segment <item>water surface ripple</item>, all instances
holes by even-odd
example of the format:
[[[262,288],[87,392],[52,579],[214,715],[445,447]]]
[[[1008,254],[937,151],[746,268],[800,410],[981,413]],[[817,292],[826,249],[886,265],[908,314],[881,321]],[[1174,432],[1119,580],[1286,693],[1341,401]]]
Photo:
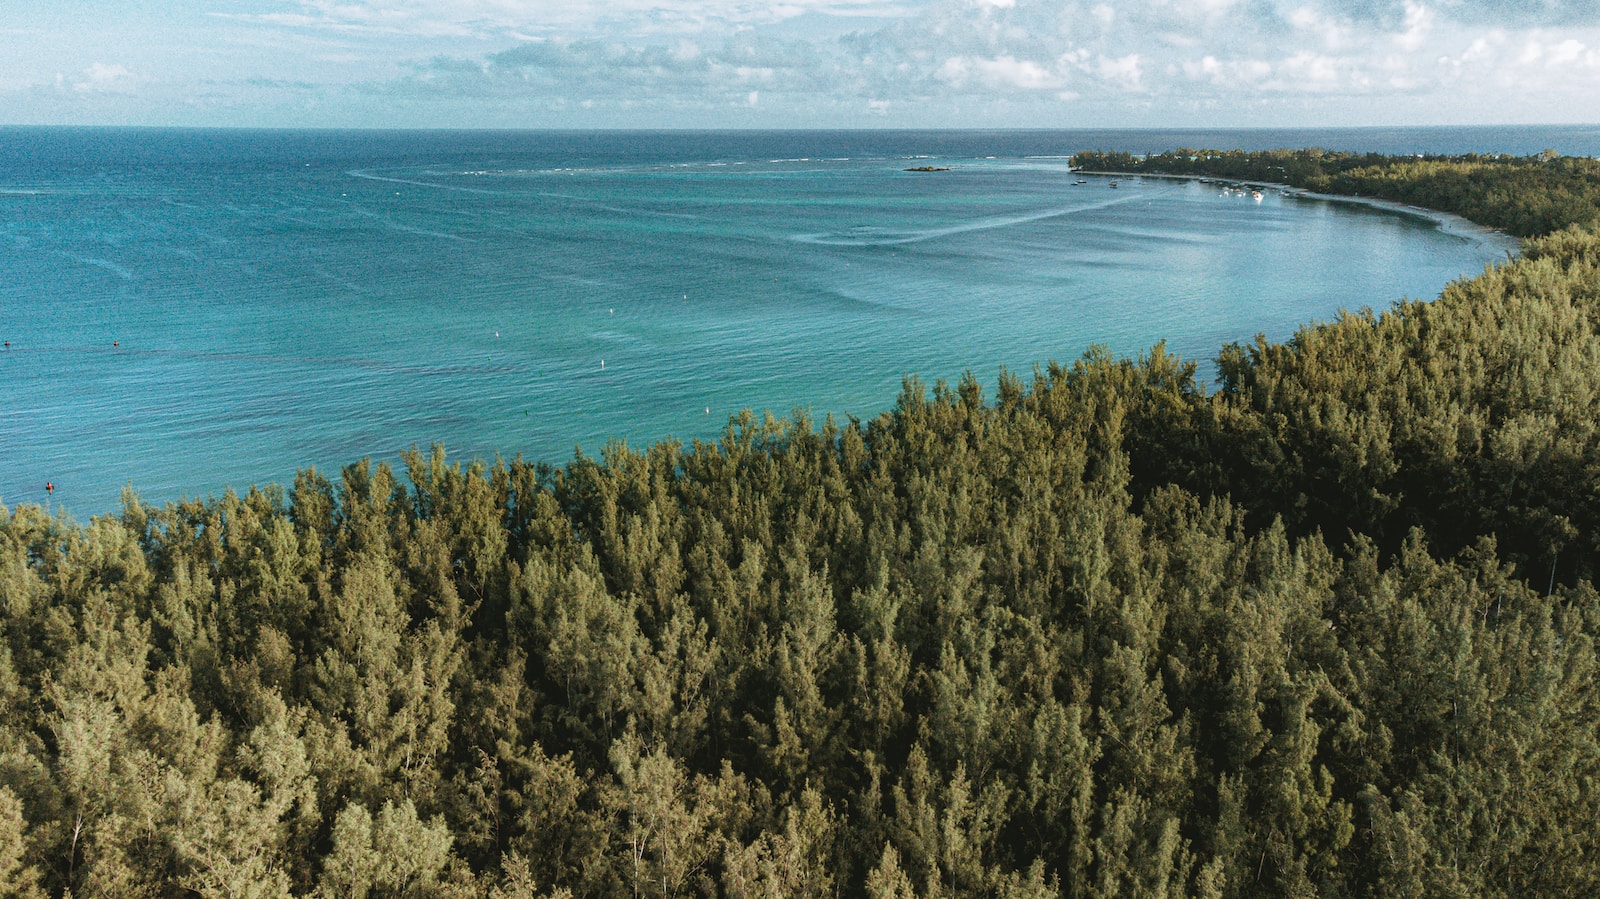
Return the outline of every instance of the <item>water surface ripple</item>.
[[[636,446],[667,437],[711,440],[740,408],[867,416],[891,405],[905,374],[953,380],[969,369],[991,388],[998,371],[1075,358],[1094,342],[1134,355],[1164,337],[1170,350],[1203,362],[1226,341],[1289,336],[1298,325],[1350,308],[1434,295],[1448,282],[1504,258],[1514,244],[1478,231],[1440,228],[1425,218],[1269,193],[1258,202],[1197,183],[1091,177],[1081,186],[1061,156],[1096,145],[1064,133],[673,135],[200,132],[0,129],[0,331],[11,347],[0,354],[0,503],[53,501],[81,517],[112,510],[124,484],[156,502],[290,480],[301,466],[329,471],[367,455],[392,460],[406,447],[443,441],[457,457],[525,456],[559,462],[618,437]]]

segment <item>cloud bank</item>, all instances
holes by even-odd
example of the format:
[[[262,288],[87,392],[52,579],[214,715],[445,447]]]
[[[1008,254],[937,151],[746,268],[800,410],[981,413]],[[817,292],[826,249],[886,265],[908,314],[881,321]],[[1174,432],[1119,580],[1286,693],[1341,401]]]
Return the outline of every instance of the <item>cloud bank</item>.
[[[660,103],[707,109],[746,104],[753,90],[769,105],[883,115],[902,108],[924,116],[942,109],[1004,108],[1031,115],[1098,111],[1102,119],[1120,107],[1133,113],[1244,116],[1328,105],[1348,119],[1367,104],[1376,119],[1390,107],[1455,109],[1459,121],[1475,101],[1541,100],[1600,95],[1600,35],[1595,4],[1523,0],[1504,5],[1467,0],[1439,3],[1330,1],[1302,4],[1247,0],[1129,3],[1046,0],[936,0],[900,14],[865,4],[854,8],[865,28],[777,28],[733,4],[707,8],[741,26],[727,31],[682,26],[671,16],[655,16],[649,27],[609,36],[557,30],[481,58],[441,57],[414,63],[409,74],[373,88],[394,95],[499,97],[555,110],[581,104],[623,107]],[[790,19],[839,17],[826,3],[795,3]],[[527,21],[507,28],[533,31]]]
[[[34,94],[119,95],[135,90],[173,104],[186,86],[192,108],[231,91],[235,107],[272,94],[268,83],[293,83],[274,95],[282,110],[316,107],[370,124],[730,126],[922,125],[1359,124],[1600,120],[1600,0],[780,0],[609,0],[605,4],[525,0],[299,0],[221,11],[187,0],[193,7],[196,36],[210,29],[254,50],[250,70],[220,62],[203,78],[169,72],[155,59],[81,58],[55,80],[0,69],[0,85],[25,85]]]

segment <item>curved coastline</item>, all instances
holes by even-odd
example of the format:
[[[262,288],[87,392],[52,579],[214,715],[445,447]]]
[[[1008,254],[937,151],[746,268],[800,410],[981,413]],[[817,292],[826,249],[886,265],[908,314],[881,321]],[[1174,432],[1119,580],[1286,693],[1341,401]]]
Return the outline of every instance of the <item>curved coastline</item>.
[[[1284,337],[1346,305],[1384,305],[1403,296],[1434,298],[1446,284],[1504,260],[1504,253],[1404,218],[1274,201],[1266,212],[1218,200],[1206,188],[1058,189],[1063,164],[975,163],[955,181],[891,174],[884,157],[811,167],[802,175],[662,179],[633,167],[586,182],[530,183],[470,196],[489,222],[524,221],[521,229],[478,228],[459,216],[463,195],[433,167],[395,167],[408,186],[357,176],[382,172],[359,155],[295,174],[297,189],[331,199],[287,226],[318,251],[291,265],[250,256],[255,218],[220,209],[160,207],[150,221],[213,226],[231,242],[215,258],[249,275],[271,329],[188,332],[168,325],[166,305],[150,302],[141,319],[119,309],[30,360],[29,373],[67,397],[17,441],[22,464],[0,476],[0,497],[55,501],[95,512],[115,508],[121,487],[132,482],[160,501],[266,480],[286,481],[305,465],[339,466],[364,455],[393,460],[400,446],[439,441],[482,459],[508,447],[551,461],[610,440],[713,439],[724,412],[746,407],[784,410],[798,403],[843,415],[885,408],[906,371],[954,380],[964,368],[1028,368],[1099,344],[1133,356],[1159,338],[1209,375],[1218,347],[1259,332]],[[173,408],[136,400],[113,418],[61,385],[82,385],[85,365],[121,377],[160,378],[208,401]],[[114,288],[143,296],[144,255],[62,243],[76,262],[57,297]],[[723,275],[753,261],[750,234],[782,266],[813,250],[792,243],[837,244],[817,251],[815,267],[768,292]],[[609,270],[592,265],[586,247],[618,244],[570,238],[615,227],[650,264]],[[412,328],[434,306],[425,268],[472,273],[446,288],[463,298],[433,329]],[[804,193],[761,214],[702,228],[706,201],[752,210],[779,184]],[[723,268],[685,271],[675,244],[703,240]],[[161,269],[175,289],[206,293],[198,264]],[[1348,228],[1369,232],[1387,263],[1351,253]],[[345,325],[358,312],[394,337],[372,342]],[[383,241],[382,253],[346,253],[346,233]],[[276,171],[240,182],[240,191],[277,190]],[[1160,191],[1178,204],[1153,215],[1142,202]],[[1086,216],[1083,234],[1073,216],[1111,203],[1123,208]],[[1298,275],[1313,243],[1318,249],[1310,278]],[[791,338],[800,332],[830,336],[803,347]],[[813,388],[823,363],[839,380]],[[196,485],[201,459],[220,474]],[[657,220],[672,209],[696,211],[664,225]],[[1416,256],[1388,253],[1401,244],[1427,248]],[[907,340],[912,319],[933,338]],[[1191,273],[1172,265],[1169,250],[1182,253]],[[1257,286],[1300,280],[1315,289]],[[420,190],[437,179],[452,190]],[[1187,233],[1204,222],[1205,241]],[[48,497],[41,484],[67,485]],[[163,421],[159,436],[141,424]]]
[[[1307,327],[1290,342],[1231,348],[1227,386],[1213,394],[1159,344],[1138,361],[1102,353],[1001,385],[992,402],[970,373],[953,389],[908,381],[896,406],[869,421],[739,415],[715,443],[618,445],[560,469],[521,458],[466,465],[412,449],[399,467],[360,461],[334,479],[308,469],[286,488],[156,507],[136,501],[83,527],[45,505],[0,511],[1,809],[9,834],[0,870],[28,896],[65,895],[115,881],[154,896],[241,884],[279,896],[358,892],[350,883],[475,895],[623,895],[655,889],[685,896],[812,893],[918,895],[911,877],[961,893],[1051,897],[1110,883],[1109,893],[1211,895],[1236,882],[1250,895],[1390,895],[1594,895],[1600,812],[1600,678],[1600,506],[1600,391],[1595,390],[1600,324],[1576,298],[1600,281],[1600,233],[1592,229],[1529,238],[1523,257],[1415,309]],[[928,838],[922,820],[968,839],[958,854]]]
[[[1137,173],[1085,170],[1072,170],[1077,174],[1125,179],[1144,178],[1184,181],[1220,181],[1282,191],[1292,197],[1358,205],[1393,213],[1413,216],[1431,221],[1445,233],[1505,251],[1510,259],[1520,255],[1523,241],[1501,229],[1486,226],[1454,213],[1372,197],[1315,192],[1284,183],[1249,180],[1236,180],[1216,176],[1155,173]]]

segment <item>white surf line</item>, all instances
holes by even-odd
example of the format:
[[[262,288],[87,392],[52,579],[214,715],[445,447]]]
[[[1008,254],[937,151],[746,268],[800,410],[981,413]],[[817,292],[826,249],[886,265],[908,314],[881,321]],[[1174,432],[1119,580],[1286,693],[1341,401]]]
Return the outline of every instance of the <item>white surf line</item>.
[[[1151,197],[1151,192],[1128,192],[1100,202],[1070,207],[1044,210],[1024,215],[983,219],[967,223],[923,231],[900,237],[851,239],[834,233],[798,235],[791,239],[801,242],[825,245],[862,246],[906,245],[954,235],[1009,227],[1073,215],[1078,213],[1099,210]],[[1165,193],[1175,189],[1170,187],[1155,193]]]
[[[125,281],[133,282],[139,279],[130,270],[108,260],[76,254],[62,250],[53,250],[55,254],[83,265],[99,268],[115,275]]]
[[[349,170],[344,173],[350,177],[368,180],[429,188],[439,190],[503,197],[515,195],[508,192],[444,184],[408,179],[377,175],[361,170]]]
[[[698,220],[703,217],[694,214],[635,208],[620,207],[608,204],[586,197],[548,192],[538,192],[535,196],[547,199],[556,199],[594,209],[628,215],[637,215],[692,220]]]

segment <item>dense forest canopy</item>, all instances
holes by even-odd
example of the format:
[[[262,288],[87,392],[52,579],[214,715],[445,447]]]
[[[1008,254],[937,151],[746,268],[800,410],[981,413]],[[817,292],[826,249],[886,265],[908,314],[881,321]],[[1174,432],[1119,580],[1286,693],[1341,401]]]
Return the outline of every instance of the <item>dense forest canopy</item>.
[[[1600,894],[1600,593],[1600,240],[1593,205],[1556,217],[1543,197],[1594,173],[1594,160],[1351,160],[1314,177],[1372,179],[1446,209],[1489,208],[1537,234],[1520,258],[1449,287],[1437,301],[1347,314],[1278,342],[1224,346],[1214,389],[1159,344],[1135,361],[1093,350],[1075,362],[1002,377],[990,397],[971,376],[952,386],[908,382],[895,408],[866,422],[739,416],[715,444],[616,446],[560,466],[515,460],[460,466],[437,449],[407,454],[402,472],[364,462],[238,496],[152,507],[128,494],[121,512],[79,524],[34,505],[0,510],[0,893],[10,896],[1172,896],[1591,896]],[[1497,200],[1500,174],[1548,186]],[[1462,201],[1438,200],[1454,171]]]

